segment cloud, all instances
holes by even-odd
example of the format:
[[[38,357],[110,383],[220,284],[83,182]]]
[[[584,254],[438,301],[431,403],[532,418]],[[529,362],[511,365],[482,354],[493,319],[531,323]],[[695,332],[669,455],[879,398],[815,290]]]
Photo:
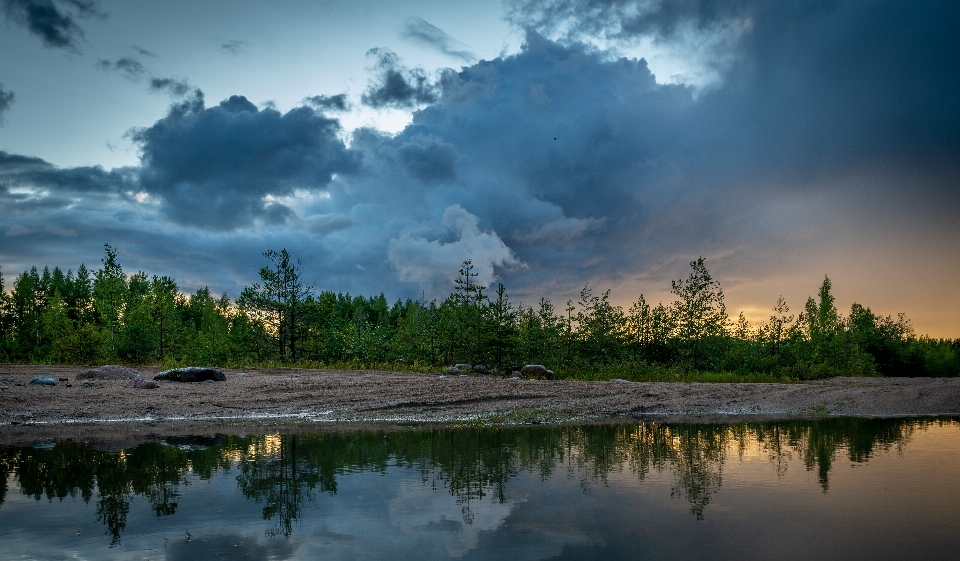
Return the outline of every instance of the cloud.
[[[477,60],[477,57],[470,47],[454,38],[441,29],[427,22],[419,17],[411,17],[405,22],[402,32],[404,38],[426,45],[446,55],[466,63],[471,63]]]
[[[164,92],[173,97],[183,97],[191,90],[191,86],[186,79],[166,78],[155,78],[150,79],[149,88],[150,92]]]
[[[457,205],[452,205],[443,212],[442,226],[455,237],[447,243],[439,239],[429,240],[422,236],[422,226],[412,226],[403,230],[397,238],[390,240],[387,253],[388,260],[397,270],[400,280],[412,282],[424,287],[443,286],[452,288],[453,274],[465,260],[471,259],[477,276],[475,281],[484,286],[490,286],[497,278],[494,267],[518,269],[524,266],[494,231],[482,232],[479,228],[479,218]]]
[[[84,37],[83,29],[77,24],[74,18],[106,17],[98,8],[98,3],[94,0],[0,0],[3,11],[8,20],[24,26],[33,34],[39,37],[47,47],[79,52],[79,43]]]
[[[440,85],[431,81],[422,68],[406,68],[401,65],[399,57],[387,48],[375,48],[368,51],[367,56],[375,58],[376,62],[373,68],[377,74],[361,97],[362,103],[374,108],[411,108],[438,101]]]
[[[123,57],[112,62],[104,59],[97,60],[97,66],[104,70],[114,70],[120,73],[130,80],[135,82],[139,81],[143,74],[147,72],[144,65],[136,59],[129,57]]]
[[[35,192],[44,191],[61,196],[88,195],[94,194],[105,195],[113,195],[136,189],[136,169],[127,167],[105,170],[99,166],[86,166],[61,169],[39,158],[19,155],[0,151],[0,182],[6,190],[6,195],[11,196],[9,189],[14,188],[26,189]],[[12,211],[14,207],[7,207]]]
[[[158,55],[140,46],[136,45],[132,45],[129,47],[141,55],[153,58],[158,58]]]
[[[296,108],[284,114],[272,109],[260,110],[243,96],[233,96],[214,107],[204,108],[201,100],[174,106],[168,116],[150,127],[134,131],[130,137],[142,148],[141,188],[146,192],[161,197],[164,215],[171,221],[201,229],[232,230],[249,226],[255,221],[276,224],[283,223],[293,215],[293,210],[279,199],[300,190],[315,191],[324,189],[335,173],[351,170],[357,165],[339,137],[339,124],[305,107]]]
[[[317,95],[308,97],[303,100],[304,104],[307,104],[319,110],[344,112],[351,109],[351,105],[348,101],[345,92],[331,96],[323,95]]]
[[[15,93],[5,89],[2,83],[0,83],[0,126],[3,122],[3,114],[8,111],[15,100]]]
[[[229,40],[224,42],[220,45],[219,50],[230,55],[235,56],[245,53],[250,46],[248,42],[241,40]]]

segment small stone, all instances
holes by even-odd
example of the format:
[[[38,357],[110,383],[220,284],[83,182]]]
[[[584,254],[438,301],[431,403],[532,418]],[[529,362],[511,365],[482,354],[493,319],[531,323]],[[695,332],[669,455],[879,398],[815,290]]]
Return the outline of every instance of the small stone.
[[[31,379],[29,382],[30,385],[44,385],[53,386],[57,384],[56,380],[50,375],[41,375]]]
[[[441,379],[445,379],[449,376],[445,375],[440,375],[439,378]]]
[[[0,390],[4,390],[8,389],[8,386],[4,385],[0,385]]]
[[[128,382],[128,387],[138,389],[154,389],[160,387],[156,382],[145,380],[133,379]]]
[[[235,376],[240,377],[246,377],[247,375],[247,374],[243,372],[239,372],[235,374],[237,375]]]
[[[617,378],[615,378],[610,380],[611,382],[624,383],[629,383],[629,381],[625,379]]]
[[[65,377],[60,377],[59,376],[58,381],[63,382],[67,382],[69,379]]]

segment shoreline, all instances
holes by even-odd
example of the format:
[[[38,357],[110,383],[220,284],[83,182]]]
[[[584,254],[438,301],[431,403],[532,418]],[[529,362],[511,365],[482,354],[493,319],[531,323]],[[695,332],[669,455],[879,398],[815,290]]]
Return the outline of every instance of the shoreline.
[[[960,378],[837,378],[795,383],[720,383],[511,380],[495,377],[442,377],[438,374],[374,371],[291,369],[223,369],[227,382],[201,383],[161,382],[159,389],[128,388],[126,380],[76,381],[76,376],[90,367],[0,364],[0,407],[0,444],[55,439],[84,440],[262,432],[294,432],[347,431],[367,428],[402,429],[470,424],[507,425],[552,423],[683,422],[751,422],[830,417],[960,417]],[[66,379],[55,386],[30,386],[28,380],[43,373]],[[151,379],[161,368],[139,367],[144,379]]]

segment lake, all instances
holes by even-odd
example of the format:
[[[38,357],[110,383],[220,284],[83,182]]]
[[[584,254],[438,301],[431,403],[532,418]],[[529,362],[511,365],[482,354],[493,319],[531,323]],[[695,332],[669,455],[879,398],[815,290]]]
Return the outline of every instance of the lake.
[[[952,559],[960,557],[960,422],[956,419],[829,419],[737,424],[622,424],[566,426],[478,427],[166,438],[121,448],[102,443],[48,442],[0,448],[0,559],[412,559],[781,559]]]

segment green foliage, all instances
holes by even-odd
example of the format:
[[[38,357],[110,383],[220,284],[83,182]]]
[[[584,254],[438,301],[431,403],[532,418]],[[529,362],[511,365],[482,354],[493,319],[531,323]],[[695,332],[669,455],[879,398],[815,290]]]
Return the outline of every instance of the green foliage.
[[[482,364],[504,375],[517,365],[541,364],[567,378],[598,380],[617,378],[641,381],[788,381],[839,375],[960,376],[960,340],[939,340],[916,336],[908,319],[877,316],[869,308],[855,303],[845,318],[836,307],[830,279],[825,277],[815,298],[810,298],[797,316],[780,296],[768,320],[752,326],[742,314],[730,323],[720,285],[710,274],[703,258],[692,262],[689,277],[670,283],[676,302],[651,304],[641,295],[626,311],[610,301],[610,290],[599,293],[586,284],[577,299],[559,311],[544,297],[534,306],[515,306],[502,283],[489,298],[467,259],[453,281],[454,291],[442,301],[408,300],[390,304],[384,294],[368,297],[314,290],[302,277],[302,266],[286,250],[264,252],[271,265],[260,270],[260,282],[245,288],[235,303],[224,294],[217,298],[205,287],[184,295],[174,279],[138,273],[125,277],[115,249],[106,244],[102,268],[91,275],[83,265],[74,272],[32,268],[16,277],[8,294],[0,273],[0,360],[86,364],[109,361],[171,365],[196,364],[246,367],[255,365],[400,369],[431,372],[456,363]]]

